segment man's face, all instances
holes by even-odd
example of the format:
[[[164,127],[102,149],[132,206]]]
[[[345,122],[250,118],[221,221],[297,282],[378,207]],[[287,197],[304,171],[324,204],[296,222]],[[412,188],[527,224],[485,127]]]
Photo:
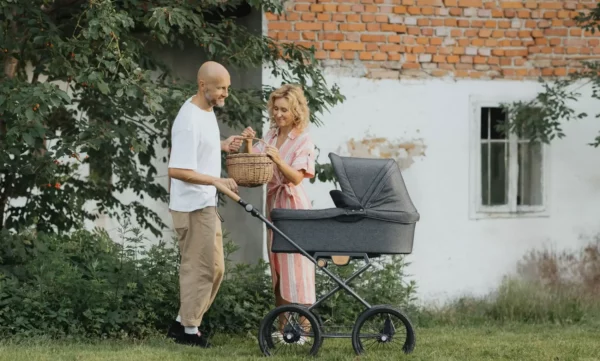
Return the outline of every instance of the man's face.
[[[221,76],[219,77],[215,77],[209,81],[205,83],[202,90],[207,101],[211,106],[222,107],[225,105],[225,100],[228,96],[230,85],[230,76]]]

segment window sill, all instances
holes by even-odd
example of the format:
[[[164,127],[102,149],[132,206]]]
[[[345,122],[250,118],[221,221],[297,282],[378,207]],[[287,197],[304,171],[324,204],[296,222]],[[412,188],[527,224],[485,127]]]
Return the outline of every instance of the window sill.
[[[474,220],[497,219],[508,219],[531,218],[546,218],[550,216],[550,215],[547,209],[538,209],[532,210],[524,210],[510,211],[478,210],[470,213],[470,219]]]

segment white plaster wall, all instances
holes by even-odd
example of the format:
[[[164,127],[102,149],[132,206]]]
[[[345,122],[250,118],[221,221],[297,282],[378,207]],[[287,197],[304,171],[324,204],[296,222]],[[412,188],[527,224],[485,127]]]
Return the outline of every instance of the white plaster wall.
[[[515,271],[516,262],[529,250],[547,245],[558,248],[576,248],[584,242],[579,236],[600,233],[600,150],[587,145],[600,129],[600,122],[592,118],[563,126],[567,137],[552,144],[549,150],[548,216],[537,217],[472,220],[469,215],[470,159],[470,97],[474,95],[499,98],[520,96],[530,100],[541,89],[538,82],[431,80],[419,81],[373,80],[329,75],[325,76],[329,86],[337,82],[347,100],[322,117],[325,125],[311,128],[312,135],[321,152],[319,162],[328,163],[327,153],[332,152],[348,156],[347,141],[370,137],[383,137],[392,142],[421,139],[426,147],[424,156],[414,158],[414,163],[402,173],[413,201],[422,217],[417,227],[413,253],[407,258],[412,264],[408,270],[418,282],[420,300],[438,302],[465,295],[479,295],[487,293],[497,287],[503,275]],[[328,192],[335,187],[331,183],[306,184],[315,208],[334,207]],[[598,104],[585,96],[576,109],[594,115]],[[278,86],[281,81],[271,78],[265,70],[263,82]],[[583,89],[584,94],[589,94],[589,89]]]

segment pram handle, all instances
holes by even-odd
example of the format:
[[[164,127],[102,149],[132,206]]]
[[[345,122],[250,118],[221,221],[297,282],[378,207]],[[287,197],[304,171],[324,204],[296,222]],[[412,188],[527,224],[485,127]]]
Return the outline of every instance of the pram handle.
[[[217,182],[214,185],[217,189],[220,192],[224,194],[236,202],[239,202],[241,198],[240,196],[225,186]]]

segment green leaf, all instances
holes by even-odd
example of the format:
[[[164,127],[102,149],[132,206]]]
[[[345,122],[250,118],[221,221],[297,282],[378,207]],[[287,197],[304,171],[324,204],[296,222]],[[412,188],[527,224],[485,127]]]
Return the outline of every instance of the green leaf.
[[[24,133],[23,136],[24,141],[30,146],[32,147],[35,146],[35,139],[28,133]]]
[[[35,114],[33,110],[29,108],[25,111],[25,113],[26,119],[31,120],[33,120],[35,118]]]
[[[103,82],[102,82],[98,84],[98,89],[104,94],[108,94],[109,92],[109,88],[107,84]]]

